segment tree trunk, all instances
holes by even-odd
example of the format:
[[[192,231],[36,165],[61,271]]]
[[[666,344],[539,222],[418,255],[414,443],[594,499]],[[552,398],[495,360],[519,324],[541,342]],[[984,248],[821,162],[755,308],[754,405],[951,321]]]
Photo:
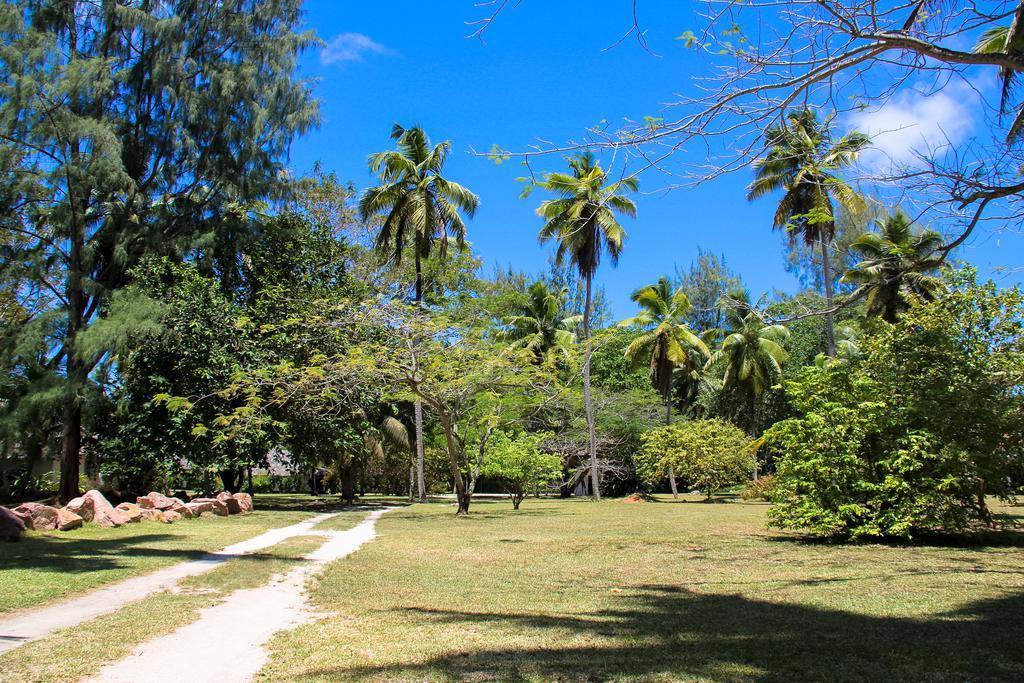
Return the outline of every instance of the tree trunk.
[[[232,494],[237,493],[240,491],[244,475],[241,468],[229,468],[219,472],[225,490]]]
[[[827,310],[826,316],[827,348],[827,355],[833,359],[836,354],[833,305],[834,298],[831,266],[828,251],[828,243],[823,236],[820,241],[822,261],[822,268]]]
[[[600,483],[596,452],[596,433],[591,394],[591,384],[590,369],[592,349],[590,322],[592,299],[592,273],[586,273],[586,293],[583,322],[585,342],[585,355],[583,369],[584,402],[588,433],[588,450],[590,461],[590,473],[592,492],[592,497],[596,500],[600,500]]]
[[[423,432],[423,413],[421,400],[417,397],[414,403],[414,427],[417,459],[416,466],[418,494],[419,502],[424,503],[428,502],[425,480],[425,462]],[[419,249],[417,246],[415,257],[416,272],[414,301],[418,312],[422,306],[423,284],[422,265]]]
[[[467,488],[465,481],[462,475],[460,463],[460,453],[452,425],[446,413],[439,409],[437,411],[445,437],[451,475],[454,483],[454,490],[457,501],[457,516],[468,515],[472,494]]]
[[[670,464],[668,471],[670,486],[673,498],[678,500],[678,491],[674,471],[674,467]],[[671,425],[671,390],[670,388],[666,398],[666,426]]]
[[[410,448],[409,474],[408,493],[408,501],[411,503],[415,501],[416,491],[416,483],[417,479],[416,475],[417,469],[417,451],[413,443]]]
[[[424,503],[428,502],[425,480],[425,463],[423,429],[423,413],[421,400],[417,398],[414,404],[415,437],[416,445],[416,467],[418,494],[419,502]]]
[[[354,487],[354,464],[350,459],[349,462],[340,468],[341,488],[342,498],[350,505],[354,503],[355,494]]]

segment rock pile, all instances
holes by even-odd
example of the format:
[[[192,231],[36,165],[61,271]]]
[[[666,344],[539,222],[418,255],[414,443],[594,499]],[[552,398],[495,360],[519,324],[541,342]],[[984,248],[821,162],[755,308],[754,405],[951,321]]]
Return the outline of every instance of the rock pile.
[[[197,498],[185,503],[180,497],[168,497],[156,492],[151,492],[145,496],[138,497],[136,503],[124,502],[114,508],[98,490],[91,490],[71,501],[62,509],[38,503],[24,503],[12,509],[0,507],[0,541],[17,541],[25,529],[65,531],[81,527],[84,522],[90,522],[105,527],[117,527],[145,520],[169,524],[184,519],[248,513],[253,511],[252,497],[244,493],[232,494],[223,491],[214,498]]]

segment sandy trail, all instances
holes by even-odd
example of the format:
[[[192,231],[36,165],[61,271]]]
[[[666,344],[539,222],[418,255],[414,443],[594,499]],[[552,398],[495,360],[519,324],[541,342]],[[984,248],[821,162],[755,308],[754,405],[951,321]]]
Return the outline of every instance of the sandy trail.
[[[339,513],[325,513],[296,524],[271,530],[247,540],[232,545],[197,560],[178,564],[145,575],[115,583],[88,593],[80,597],[42,608],[21,612],[6,618],[0,617],[0,653],[26,643],[45,637],[58,630],[74,626],[120,609],[127,604],[141,600],[153,594],[173,587],[183,578],[208,572],[232,558],[257,552],[277,544],[290,537],[309,534],[315,525]]]
[[[180,683],[184,664],[189,681],[214,681],[221,683],[250,681],[267,662],[268,654],[264,646],[274,634],[316,620],[317,614],[307,605],[305,591],[306,580],[328,563],[342,558],[358,549],[361,545],[375,537],[375,522],[387,509],[373,511],[357,526],[346,531],[320,532],[330,539],[306,557],[308,561],[262,587],[235,591],[223,602],[201,611],[197,620],[173,632],[149,641],[137,647],[133,655],[106,667],[89,682],[94,683],[135,683],[139,681],[150,683]]]

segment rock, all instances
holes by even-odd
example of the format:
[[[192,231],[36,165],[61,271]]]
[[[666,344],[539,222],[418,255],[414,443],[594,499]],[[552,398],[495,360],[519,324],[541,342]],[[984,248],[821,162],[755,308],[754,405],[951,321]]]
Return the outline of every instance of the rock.
[[[160,521],[164,523],[169,524],[173,523],[182,519],[182,515],[177,512],[171,510],[160,512]]]
[[[210,513],[206,516],[212,516],[213,505],[209,502],[201,502],[194,500],[188,503],[185,503],[184,507],[188,509],[192,514],[193,517],[198,517],[205,513]]]
[[[83,518],[76,514],[65,509],[58,509],[57,529],[61,531],[67,531],[81,527],[84,522]]]
[[[227,508],[229,514],[239,514],[241,511],[241,507],[237,499],[232,496],[232,494],[225,492],[223,492],[217,495],[217,500],[221,501]]]
[[[200,512],[199,517],[204,518],[211,518],[215,516],[213,512],[211,511],[205,511],[201,513]]]
[[[222,516],[227,516],[229,513],[229,508],[224,502],[216,498],[199,498],[193,499],[192,503],[207,503],[211,505],[211,510],[215,515]]]
[[[72,499],[64,508],[66,510],[81,517],[85,522],[92,522],[94,515],[94,509],[93,500],[83,496]]]
[[[172,511],[187,519],[191,519],[194,515],[187,505],[176,499],[174,499],[175,503],[168,511]]]
[[[137,503],[140,508],[148,509],[167,510],[173,508],[176,502],[180,504],[182,502],[174,498],[171,498],[157,492],[151,492],[145,496],[137,498]]]
[[[647,502],[644,496],[639,493],[635,493],[623,499],[623,502],[628,503],[643,503]]]
[[[104,527],[118,527],[128,523],[128,518],[119,511],[115,509],[99,491],[95,490],[90,490],[82,497],[87,500],[91,500],[92,506],[92,522]]]
[[[142,509],[136,504],[125,502],[118,505],[115,509],[123,514],[127,519],[129,523],[135,523],[140,522],[143,518],[142,513]]]
[[[142,520],[157,522],[161,521],[162,512],[152,508],[140,508],[140,512]]]
[[[240,513],[245,513],[252,512],[254,508],[252,497],[246,493],[237,493],[232,496],[237,502],[240,508]]]
[[[58,509],[53,507],[37,503],[25,503],[16,507],[12,510],[16,515],[20,517],[28,529],[37,530],[53,530],[57,528],[58,518]]]
[[[25,525],[21,518],[8,508],[0,507],[0,540],[5,541],[14,542],[20,540],[21,534],[25,529]]]

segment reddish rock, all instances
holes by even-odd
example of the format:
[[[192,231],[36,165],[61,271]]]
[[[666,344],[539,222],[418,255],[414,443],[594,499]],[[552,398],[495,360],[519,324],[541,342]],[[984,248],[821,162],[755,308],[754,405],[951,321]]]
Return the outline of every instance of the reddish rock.
[[[237,499],[232,496],[232,494],[225,492],[223,492],[217,495],[217,500],[221,501],[227,508],[229,514],[239,514],[241,511],[241,507]]]
[[[204,518],[212,518],[216,515],[211,511],[205,511],[201,513],[200,512],[199,517]]]
[[[25,529],[25,525],[21,518],[12,511],[4,507],[0,507],[0,540],[13,542],[20,540],[21,534]]]
[[[14,508],[13,509],[14,514],[20,517],[28,529],[44,531],[57,529],[58,519],[58,509],[49,506],[37,503],[25,503]]]
[[[176,499],[173,499],[176,501],[174,505],[166,511],[171,511],[175,512],[180,515],[184,518],[189,519],[193,517],[192,511],[188,508],[186,504],[182,503]]]
[[[94,515],[94,509],[93,500],[83,496],[72,499],[64,508],[66,510],[81,517],[85,522],[92,522]]]
[[[128,518],[119,511],[115,509],[99,491],[95,490],[90,490],[82,497],[88,501],[91,501],[92,513],[92,522],[104,527],[117,527],[128,523]],[[68,506],[69,511],[79,514],[85,519],[86,517],[72,509],[70,503]]]
[[[240,508],[240,512],[245,513],[252,512],[254,508],[252,497],[246,493],[237,493],[232,496],[237,502]]]
[[[83,518],[76,514],[65,509],[58,509],[57,529],[61,531],[67,531],[81,527],[84,521]]]
[[[199,498],[193,499],[192,503],[207,503],[211,505],[211,510],[215,515],[222,516],[227,516],[229,513],[229,508],[224,502],[216,498]]]
[[[173,523],[182,519],[182,515],[177,512],[171,510],[167,510],[160,513],[160,521],[164,523],[169,524]]]
[[[124,515],[129,523],[134,523],[141,522],[143,518],[142,514],[142,510],[139,505],[127,502],[125,502],[118,505],[115,509]]]
[[[209,502],[200,502],[194,500],[184,505],[192,514],[193,517],[198,517],[205,513],[211,513],[207,516],[212,516],[213,505]]]
[[[145,496],[137,498],[137,503],[140,508],[149,509],[165,510],[172,509],[176,503],[181,504],[180,500],[168,497],[157,492],[151,492]]]
[[[163,513],[161,511],[151,508],[140,508],[141,519],[147,521],[159,522]]]

